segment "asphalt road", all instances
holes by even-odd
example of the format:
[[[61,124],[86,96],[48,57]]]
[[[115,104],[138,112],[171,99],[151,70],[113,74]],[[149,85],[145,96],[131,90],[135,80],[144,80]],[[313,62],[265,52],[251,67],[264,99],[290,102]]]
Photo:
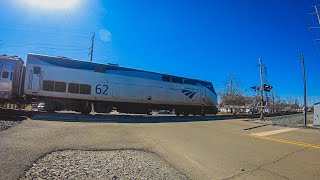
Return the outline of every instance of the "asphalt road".
[[[16,179],[22,176],[32,165],[38,159],[53,151],[70,149],[81,150],[139,149],[156,153],[174,167],[192,179],[320,179],[320,131],[308,129],[290,129],[282,127],[270,126],[254,127],[260,125],[242,120],[224,119],[209,117],[150,117],[140,116],[85,116],[69,114],[56,114],[46,115],[42,114],[33,118],[33,120],[26,120],[14,127],[0,132],[0,179]]]

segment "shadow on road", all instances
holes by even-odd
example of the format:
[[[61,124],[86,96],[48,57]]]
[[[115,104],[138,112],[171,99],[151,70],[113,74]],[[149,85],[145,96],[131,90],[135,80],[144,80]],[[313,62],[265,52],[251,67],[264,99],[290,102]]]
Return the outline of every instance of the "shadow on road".
[[[42,113],[31,116],[30,119],[35,120],[53,121],[72,122],[79,122],[102,123],[107,123],[105,122],[112,123],[159,123],[182,122],[188,122],[205,121],[209,121],[228,120],[235,119],[235,117],[210,116],[200,117],[202,116],[190,116],[186,117],[180,116],[181,117],[171,116],[165,116],[157,115],[159,116],[152,115],[154,116],[142,115],[116,115],[104,114],[86,115],[71,113]]]

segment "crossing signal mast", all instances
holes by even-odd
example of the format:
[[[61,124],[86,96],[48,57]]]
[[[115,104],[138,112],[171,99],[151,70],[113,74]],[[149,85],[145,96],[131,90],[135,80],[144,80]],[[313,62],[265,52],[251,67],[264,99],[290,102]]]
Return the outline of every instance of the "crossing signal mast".
[[[265,82],[268,83],[267,76],[267,67],[262,65],[262,60],[263,59],[259,58],[259,64],[256,66],[259,66],[260,74],[260,85],[255,85],[251,87],[256,92],[258,91],[261,97],[261,99],[259,103],[257,105],[258,108],[262,108],[260,110],[260,119],[263,120],[264,118],[263,112],[265,107],[266,107],[268,99],[267,92],[270,92],[273,87],[271,85],[265,84]],[[263,73],[265,73],[265,78],[264,80]],[[264,100],[264,92],[266,97]]]
[[[263,120],[264,120],[264,115],[263,113],[265,105],[264,107],[265,102],[264,104],[263,91],[263,69],[262,60],[263,59],[259,58],[259,62],[260,76],[260,93],[261,97],[260,108],[261,106],[260,115],[260,119]]]

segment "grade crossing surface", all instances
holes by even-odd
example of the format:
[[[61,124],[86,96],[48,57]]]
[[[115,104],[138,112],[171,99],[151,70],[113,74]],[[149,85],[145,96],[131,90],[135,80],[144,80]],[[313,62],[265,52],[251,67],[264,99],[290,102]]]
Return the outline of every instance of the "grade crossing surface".
[[[258,125],[239,119],[224,119],[217,117],[206,117],[206,120],[170,121],[170,117],[162,117],[155,123],[147,123],[143,122],[150,117],[135,116],[131,117],[112,116],[117,121],[104,120],[99,115],[100,120],[95,120],[93,115],[82,117],[77,121],[64,120],[55,114],[49,115],[27,120],[12,128],[0,132],[0,179],[18,179],[34,162],[48,153],[59,150],[99,150],[122,149],[140,149],[155,153],[177,169],[192,179],[320,179],[319,169],[320,165],[319,157],[320,153],[319,149],[254,137],[250,134],[268,132],[280,130],[285,128],[273,126],[265,126],[249,129]],[[320,131],[307,129],[298,129],[269,135],[267,137],[312,144],[320,144]],[[129,123],[125,118],[134,120]]]

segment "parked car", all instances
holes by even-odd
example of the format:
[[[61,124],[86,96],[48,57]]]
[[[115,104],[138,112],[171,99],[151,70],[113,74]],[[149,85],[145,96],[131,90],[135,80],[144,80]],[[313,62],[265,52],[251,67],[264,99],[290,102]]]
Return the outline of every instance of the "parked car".
[[[45,111],[44,110],[45,103],[39,103],[37,106],[37,110],[41,111]]]

